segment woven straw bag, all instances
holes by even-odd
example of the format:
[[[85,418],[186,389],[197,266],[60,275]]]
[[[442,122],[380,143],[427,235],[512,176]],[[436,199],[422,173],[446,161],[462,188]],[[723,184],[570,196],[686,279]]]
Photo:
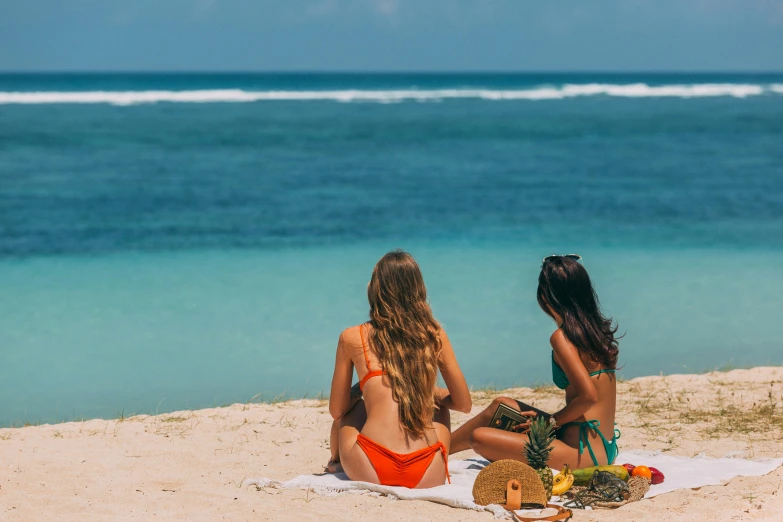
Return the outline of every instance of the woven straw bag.
[[[528,465],[515,460],[499,460],[485,467],[477,476],[473,487],[473,495],[476,503],[482,505],[496,504],[507,505],[507,490],[510,480],[519,481],[520,502],[522,507],[547,507],[547,497],[542,483],[537,473]]]

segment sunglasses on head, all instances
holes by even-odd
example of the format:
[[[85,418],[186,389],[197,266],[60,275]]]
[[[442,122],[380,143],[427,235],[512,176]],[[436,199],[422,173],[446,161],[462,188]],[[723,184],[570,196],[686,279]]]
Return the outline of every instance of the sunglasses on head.
[[[582,262],[582,256],[581,256],[577,254],[567,254],[565,255],[552,255],[544,257],[542,263],[545,263],[550,260],[555,258],[559,258],[563,257],[571,259],[577,262]]]

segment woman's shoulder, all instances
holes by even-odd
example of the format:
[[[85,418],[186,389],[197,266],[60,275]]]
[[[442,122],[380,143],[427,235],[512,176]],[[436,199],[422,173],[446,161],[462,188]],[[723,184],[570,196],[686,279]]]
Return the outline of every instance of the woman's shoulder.
[[[366,340],[368,325],[365,323],[349,327],[343,330],[340,335],[340,342],[349,347],[361,347],[363,343],[362,334]]]
[[[554,331],[550,337],[550,344],[555,354],[563,355],[569,353],[579,353],[579,349],[569,340],[562,328],[559,328]]]
[[[553,348],[558,344],[563,342],[567,342],[568,340],[562,328],[558,328],[550,335],[550,343]]]

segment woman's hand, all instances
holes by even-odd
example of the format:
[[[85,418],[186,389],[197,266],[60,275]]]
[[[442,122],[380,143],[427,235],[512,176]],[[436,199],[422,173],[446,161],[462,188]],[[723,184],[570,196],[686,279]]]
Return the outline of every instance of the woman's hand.
[[[528,420],[515,426],[512,431],[519,433],[525,433],[529,431],[531,423],[539,414],[535,411],[526,411],[524,412],[519,412],[522,416],[527,418]]]

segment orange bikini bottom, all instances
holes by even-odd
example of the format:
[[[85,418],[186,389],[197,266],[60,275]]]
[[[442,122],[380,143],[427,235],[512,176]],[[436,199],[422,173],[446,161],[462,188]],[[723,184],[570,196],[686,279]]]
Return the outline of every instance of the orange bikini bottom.
[[[357,443],[366,454],[377,474],[381,485],[396,486],[415,488],[420,482],[436,454],[440,451],[443,458],[447,477],[450,484],[450,477],[448,471],[448,457],[445,446],[439,441],[435,444],[408,454],[400,454],[393,452],[359,433]]]

